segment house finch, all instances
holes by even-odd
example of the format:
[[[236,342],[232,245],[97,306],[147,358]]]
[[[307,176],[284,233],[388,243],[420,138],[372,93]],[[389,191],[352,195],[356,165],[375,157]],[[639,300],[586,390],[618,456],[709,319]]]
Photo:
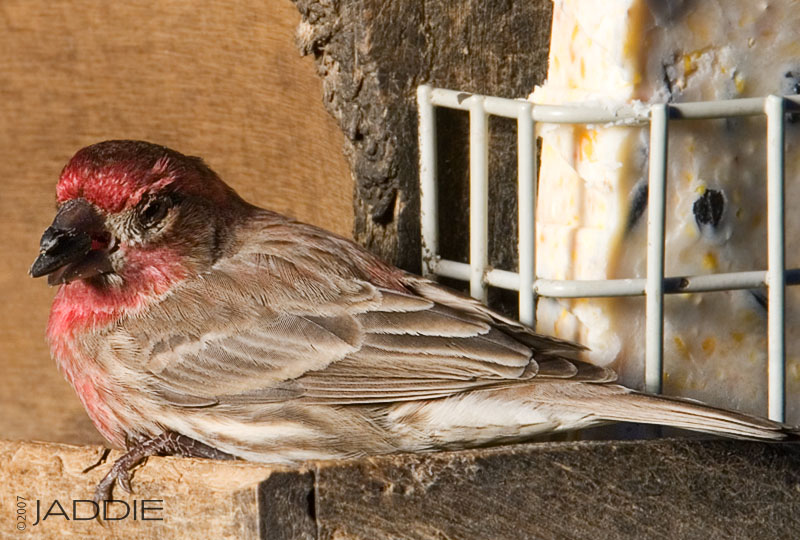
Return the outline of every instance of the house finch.
[[[475,301],[385,263],[351,241],[245,202],[198,158],[142,141],[107,141],[80,150],[64,168],[57,186],[58,213],[41,239],[41,252],[30,270],[33,277],[48,275],[48,284],[61,286],[52,305],[47,334],[54,359],[77,393],[96,427],[113,446],[129,448],[97,488],[96,499],[107,499],[116,480],[128,488],[129,469],[148,455],[167,453],[220,458],[231,457],[280,464],[374,454],[452,449],[523,440],[538,434],[586,427],[609,421],[657,423],[740,437],[782,439],[788,433],[783,425],[693,403],[641,394],[614,384],[614,372],[574,359],[581,346],[539,334]]]

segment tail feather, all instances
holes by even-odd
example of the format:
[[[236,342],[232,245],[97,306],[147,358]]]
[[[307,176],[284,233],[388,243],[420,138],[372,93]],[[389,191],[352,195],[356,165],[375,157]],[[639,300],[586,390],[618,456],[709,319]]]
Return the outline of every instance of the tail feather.
[[[798,429],[784,424],[742,413],[717,408],[692,400],[646,394],[632,391],[628,391],[620,395],[627,404],[621,407],[606,408],[595,413],[605,420],[634,422],[665,425],[696,431],[707,432],[736,438],[770,440],[783,440],[789,438],[798,438]]]

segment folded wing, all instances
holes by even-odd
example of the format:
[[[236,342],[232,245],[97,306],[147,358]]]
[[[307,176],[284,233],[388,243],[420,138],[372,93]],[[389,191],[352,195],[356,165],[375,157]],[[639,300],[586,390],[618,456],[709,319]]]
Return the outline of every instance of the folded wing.
[[[365,404],[440,398],[476,388],[518,384],[536,378],[567,378],[597,382],[614,380],[613,372],[572,359],[579,346],[538,335],[518,323],[498,315],[476,301],[451,292],[426,279],[407,275],[401,288],[372,284],[364,273],[339,257],[340,246],[326,243],[324,238],[298,244],[294,249],[272,250],[267,242],[262,249],[244,251],[215,266],[214,271],[191,280],[144,315],[126,320],[117,330],[113,342],[129,344],[115,352],[126,363],[147,363],[144,383],[153,395],[174,405],[202,407],[224,404],[243,406],[290,400],[336,405]]]

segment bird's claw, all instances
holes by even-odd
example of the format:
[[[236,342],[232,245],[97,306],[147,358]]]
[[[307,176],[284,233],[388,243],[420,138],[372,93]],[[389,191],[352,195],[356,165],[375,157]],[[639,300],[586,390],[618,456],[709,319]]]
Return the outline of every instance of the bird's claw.
[[[128,494],[132,494],[132,489],[130,481],[130,472],[126,471],[123,475],[117,478],[117,482],[122,490]]]
[[[227,459],[235,459],[233,455],[228,454],[200,442],[174,432],[166,431],[155,437],[142,439],[131,445],[126,453],[116,460],[109,471],[96,487],[93,500],[100,505],[104,501],[112,500],[112,493],[115,484],[127,493],[131,494],[131,474],[134,468],[144,463],[150,455],[178,455],[186,457],[199,457],[222,460]],[[86,469],[87,471],[92,469],[95,465]],[[107,453],[100,460],[105,460]]]
[[[103,448],[100,456],[97,461],[93,464],[85,468],[82,472],[83,474],[87,473],[106,462],[111,450],[108,448]]]
[[[119,486],[123,491],[129,494],[132,493],[131,480],[131,469],[124,460],[118,460],[111,468],[101,481],[97,485],[93,498],[94,502],[101,505],[103,501],[108,501],[112,500],[112,495],[115,484]]]

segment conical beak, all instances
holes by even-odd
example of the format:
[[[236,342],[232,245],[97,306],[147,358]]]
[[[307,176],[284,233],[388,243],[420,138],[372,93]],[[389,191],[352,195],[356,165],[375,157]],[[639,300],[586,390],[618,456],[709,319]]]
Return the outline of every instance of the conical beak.
[[[48,275],[48,284],[55,285],[89,277],[112,271],[112,267],[108,257],[111,237],[106,228],[102,216],[86,199],[79,198],[64,203],[60,208],[51,226],[46,229],[40,241],[40,252],[29,272],[33,278]]]

